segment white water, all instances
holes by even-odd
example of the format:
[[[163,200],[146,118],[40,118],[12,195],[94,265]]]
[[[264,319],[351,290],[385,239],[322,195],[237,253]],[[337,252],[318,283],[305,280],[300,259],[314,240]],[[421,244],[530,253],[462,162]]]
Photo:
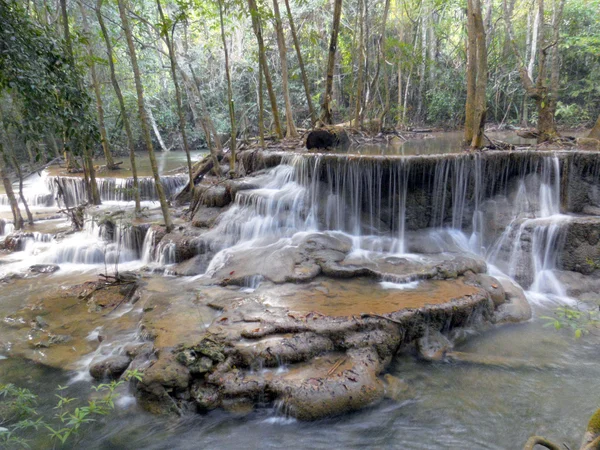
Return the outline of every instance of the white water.
[[[238,192],[234,203],[219,219],[217,224],[205,235],[206,247],[217,254],[208,266],[207,274],[227,263],[232,247],[263,247],[304,232],[338,230],[350,236],[354,244],[352,258],[368,257],[371,252],[417,257],[408,253],[412,245],[407,227],[408,218],[420,214],[430,214],[424,224],[432,228],[429,239],[443,249],[451,240],[455,247],[485,257],[492,270],[523,281],[532,292],[558,299],[565,298],[565,290],[554,275],[561,243],[561,230],[571,217],[560,213],[560,166],[558,157],[547,156],[537,160],[525,160],[510,180],[518,186],[508,195],[509,165],[502,166],[507,175],[503,186],[490,186],[490,172],[495,169],[482,156],[437,159],[430,173],[419,175],[420,167],[409,158],[391,160],[387,169],[376,159],[340,159],[326,161],[315,155],[290,156],[284,163],[253,179],[258,188]],[[154,231],[147,232],[141,245],[129,226],[117,226],[112,235],[89,217],[83,232],[57,239],[48,234],[34,233],[25,237],[24,250],[8,256],[11,263],[0,266],[0,273],[22,271],[34,264],[59,264],[62,270],[80,271],[113,268],[138,268],[145,264],[170,266],[178,262],[176,243],[166,240],[156,244]],[[491,195],[504,195],[508,202],[511,219],[505,229],[495,237],[486,229],[486,201]],[[111,203],[124,207],[130,206],[130,193],[126,190],[132,180],[99,179],[103,196]],[[433,194],[431,209],[416,209],[414,202],[409,205],[409,195],[424,175],[429,177],[421,189],[430,189]],[[57,179],[42,176],[27,184],[26,197],[32,199],[46,197],[57,183]],[[85,196],[80,178],[58,178],[68,201],[79,201]],[[167,186],[174,192],[180,187],[182,177],[165,177]],[[144,184],[149,199],[154,186],[151,180]],[[255,289],[260,280],[248,280],[247,289]],[[0,232],[12,233],[11,224],[7,223]],[[394,288],[393,283],[389,282],[381,287]]]

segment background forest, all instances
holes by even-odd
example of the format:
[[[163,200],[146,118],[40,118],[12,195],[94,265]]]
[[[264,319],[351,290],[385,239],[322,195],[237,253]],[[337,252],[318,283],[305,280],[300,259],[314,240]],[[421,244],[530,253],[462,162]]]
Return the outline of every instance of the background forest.
[[[331,103],[334,124],[357,119],[367,127],[376,118],[377,127],[437,127],[456,130],[464,123],[467,77],[467,2],[454,0],[348,0],[344,1],[300,0],[233,1],[227,0],[120,0],[130,24],[155,145],[163,150],[182,149],[179,124],[183,123],[192,149],[206,144],[206,132],[215,131],[224,138],[230,132],[232,114],[239,137],[255,136],[263,122],[267,134],[276,131],[278,117],[284,130],[293,135],[293,127],[309,128],[319,116],[325,88],[330,39],[336,6],[341,10]],[[84,122],[97,152],[103,140],[114,153],[126,153],[126,127],[114,81],[119,85],[136,147],[142,148],[142,131],[137,121],[136,88],[117,0],[1,0],[2,53],[0,87],[4,142],[11,142],[19,158],[35,158],[36,153],[60,154],[68,133],[80,132]],[[481,0],[487,47],[487,123],[524,127],[537,122],[535,102],[526,95],[518,69],[524,65],[532,79],[536,76],[540,46],[550,42],[543,51],[558,52],[560,71],[556,123],[562,127],[592,126],[600,112],[600,0],[511,0],[509,0]],[[68,57],[72,47],[73,59],[44,80],[48,59]],[[177,81],[183,121],[178,115],[174,76]],[[62,85],[61,92],[70,91],[65,99],[48,88]],[[45,50],[45,68],[36,67],[38,55]],[[269,72],[259,71],[260,56],[264,57]],[[554,25],[558,26],[559,41],[552,41]],[[517,52],[511,42],[507,19],[510,23]],[[114,63],[115,79],[111,81],[110,59]],[[540,44],[540,31],[549,37]],[[273,101],[279,106],[273,114]],[[70,36],[66,36],[65,17]]]

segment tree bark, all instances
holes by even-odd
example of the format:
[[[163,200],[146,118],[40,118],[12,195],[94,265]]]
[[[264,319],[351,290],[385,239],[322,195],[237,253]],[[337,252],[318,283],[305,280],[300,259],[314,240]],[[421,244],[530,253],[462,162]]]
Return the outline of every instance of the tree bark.
[[[334,11],[331,38],[329,48],[328,61],[326,75],[326,85],[325,90],[321,104],[321,113],[320,120],[325,124],[331,124],[333,123],[331,102],[333,90],[333,79],[338,38],[342,7],[342,0],[334,0]]]
[[[271,78],[266,57],[264,42],[262,34],[262,28],[257,5],[255,0],[248,0],[249,7],[253,28],[258,44],[258,49],[260,62],[264,76],[271,105],[272,114],[275,128],[275,132],[278,138],[283,138],[276,97]]]
[[[119,12],[125,35],[133,71],[138,103],[138,109],[143,136],[149,156],[157,193],[159,200],[167,232],[171,232],[172,224],[168,204],[160,178],[153,146],[151,139],[148,123],[148,118],[144,101],[144,95],[136,53],[126,8],[126,0],[118,0]]]
[[[236,172],[236,146],[237,134],[235,112],[235,108],[231,78],[229,59],[229,53],[225,33],[223,13],[223,7],[222,0],[218,0],[221,35],[223,44],[225,63],[225,67],[227,83],[228,101],[231,131],[230,146],[230,175],[234,176]]]
[[[483,146],[483,137],[486,115],[486,91],[488,75],[487,60],[487,52],[485,28],[484,28],[481,4],[481,0],[468,0],[473,2],[474,30],[476,34],[477,48],[477,78],[474,105],[475,106],[473,124],[474,127],[471,148],[478,149]]]
[[[111,82],[118,100],[121,116],[125,130],[129,152],[130,162],[133,180],[135,207],[135,213],[141,213],[139,185],[137,173],[137,169],[135,155],[135,147],[133,135],[120,86],[116,77],[112,45],[111,40],[105,25],[101,10],[103,2],[103,0],[97,0],[95,12],[99,23],[106,46],[107,52],[107,58],[109,63]]]
[[[107,169],[112,170],[119,167],[115,165],[109,146],[108,136],[105,125],[103,104],[100,87],[98,80],[91,41],[91,35],[87,18],[83,4],[79,1],[79,5],[82,17],[83,30],[87,37],[86,45],[89,62],[89,66],[93,89],[95,94],[98,124],[101,140],[101,144],[105,157]]]
[[[474,116],[477,72],[477,37],[475,27],[474,16],[472,12],[473,7],[472,0],[467,0],[467,45],[466,90],[467,95],[466,99],[465,112],[464,142],[468,145],[472,142],[475,132]]]
[[[18,161],[13,151],[11,151],[10,159],[12,160],[12,164],[17,174],[19,181],[19,197],[25,209],[29,225],[34,225],[34,219],[27,202],[23,192],[23,175]]]
[[[259,61],[258,71],[259,77],[257,90],[258,102],[258,117],[259,139],[259,143],[262,149],[265,147],[264,134],[264,97],[263,78],[263,74],[261,66]]]
[[[597,120],[588,137],[591,138],[600,140],[600,115]]]
[[[548,45],[544,38],[544,0],[538,0],[538,14],[540,22],[538,26],[537,42],[538,50],[538,72],[535,84],[533,81],[518,48],[514,35],[512,24],[512,11],[506,0],[503,3],[506,27],[513,52],[519,62],[519,72],[523,86],[528,96],[535,100],[538,111],[538,143],[544,142],[555,139],[558,135],[555,123],[555,115],[558,92],[559,61],[557,53],[553,53],[551,64],[550,84],[546,79],[546,64],[547,50],[558,45],[559,34],[564,0],[560,0],[554,12],[552,25],[553,31],[553,41]]]
[[[0,142],[0,178],[2,178],[3,185],[11,207],[11,211],[13,216],[13,221],[15,230],[19,230],[22,229],[24,221],[19,208],[18,202],[15,196],[11,181],[6,170],[6,157],[3,146],[2,142]]]
[[[359,23],[358,59],[358,73],[356,91],[356,101],[354,119],[353,125],[358,128],[361,128],[362,124],[362,108],[364,76],[364,60],[365,56],[364,39],[364,15],[366,6],[365,4],[365,0],[359,0],[359,8],[360,10],[358,19]]]
[[[317,119],[310,92],[310,87],[304,64],[299,41],[297,35],[294,21],[289,3],[289,0],[285,0],[288,20],[299,64],[308,106],[312,125],[316,124]]]
[[[187,162],[190,187],[189,185],[190,192],[193,191],[194,184],[190,151],[185,126],[186,128],[186,122],[182,103],[182,99],[179,84],[177,77],[177,67],[176,58],[170,33],[174,31],[174,24],[173,29],[169,29],[166,25],[165,16],[161,5],[160,0],[157,0],[157,6],[162,24],[165,29],[162,30],[165,41],[167,46],[169,57],[172,81],[174,85],[177,110],[181,135]]]
[[[290,98],[288,85],[289,81],[288,77],[287,56],[287,52],[285,39],[279,8],[278,0],[273,0],[273,7],[274,13],[276,34],[281,66],[282,85],[283,89],[284,101],[286,113],[286,138],[294,138],[298,137],[298,133],[294,121],[292,105]]]

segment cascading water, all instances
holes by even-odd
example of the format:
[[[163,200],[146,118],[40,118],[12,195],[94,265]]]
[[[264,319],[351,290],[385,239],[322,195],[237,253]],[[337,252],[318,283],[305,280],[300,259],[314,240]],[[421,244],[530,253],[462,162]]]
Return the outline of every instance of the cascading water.
[[[47,187],[53,194],[54,198],[60,197],[60,203],[70,207],[87,202],[87,193],[83,179],[78,177],[49,177],[47,180]],[[98,178],[97,182],[101,200],[105,202],[130,202],[134,201],[133,178]],[[165,193],[168,198],[177,194],[185,185],[188,179],[186,176],[162,176],[161,180]],[[141,201],[158,201],[155,182],[152,177],[139,177],[138,184]]]
[[[316,154],[285,156],[282,164],[254,180],[261,188],[238,192],[233,206],[222,215],[217,225],[207,236],[212,235],[213,250],[218,251],[236,245],[260,245],[304,231],[341,231],[353,237],[355,251],[372,251],[401,254],[411,251],[410,232],[430,227],[432,239],[447,247],[446,237],[450,237],[458,248],[484,256],[498,270],[515,278],[534,291],[545,291],[557,296],[564,296],[564,290],[551,272],[555,269],[562,227],[570,218],[560,214],[560,159],[555,155],[522,152],[502,156],[457,154],[440,157],[389,158],[372,156],[349,158],[342,155],[320,155]],[[217,255],[210,270],[227,262],[227,250],[224,255]],[[490,220],[497,222],[490,228]]]

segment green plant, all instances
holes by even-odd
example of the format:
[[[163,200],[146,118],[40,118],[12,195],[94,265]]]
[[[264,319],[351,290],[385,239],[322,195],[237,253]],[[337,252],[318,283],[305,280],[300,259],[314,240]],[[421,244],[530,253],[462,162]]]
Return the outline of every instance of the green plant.
[[[77,436],[81,436],[83,427],[95,421],[100,417],[110,414],[115,409],[115,401],[118,396],[117,388],[127,381],[135,380],[142,381],[142,373],[136,369],[126,372],[123,380],[91,386],[96,395],[84,403],[79,399],[65,394],[67,387],[58,385],[56,396],[58,400],[54,409],[56,413],[50,418],[43,417],[38,413],[37,408],[39,397],[27,389],[18,387],[13,384],[0,385],[0,448],[30,448],[29,439],[24,435],[33,430],[47,429],[51,440],[62,445]]]
[[[575,338],[580,338],[586,334],[593,333],[593,330],[600,326],[600,312],[598,308],[582,310],[579,305],[572,307],[565,305],[555,309],[554,316],[541,316],[546,322],[545,327],[550,326],[554,326],[557,331],[563,328],[569,328],[574,331]]]

